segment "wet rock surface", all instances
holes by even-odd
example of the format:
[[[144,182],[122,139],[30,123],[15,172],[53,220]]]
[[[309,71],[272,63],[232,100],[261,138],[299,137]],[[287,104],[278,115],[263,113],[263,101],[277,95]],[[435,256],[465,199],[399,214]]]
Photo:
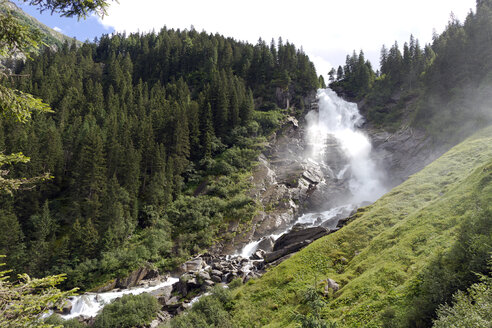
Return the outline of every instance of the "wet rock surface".
[[[307,241],[308,240],[313,241],[328,234],[328,230],[322,227],[310,227],[312,228],[300,229],[293,229],[289,232],[284,234],[277,239],[274,245],[273,250],[274,252],[279,250],[284,249],[292,245]]]
[[[384,167],[388,175],[388,184],[395,186],[406,180],[409,176],[419,171],[446,152],[451,147],[444,145],[440,146],[434,145],[431,138],[423,131],[410,127],[405,127],[400,129],[395,132],[390,132],[370,127],[367,127],[366,131],[373,145],[374,153],[379,160],[379,164]]]
[[[234,238],[224,245],[219,245],[212,252],[219,254],[232,254],[251,241],[256,240],[274,233],[278,233],[290,227],[297,218],[306,211],[316,209],[322,210],[337,205],[350,194],[348,183],[350,176],[350,171],[346,168],[347,164],[340,145],[334,137],[327,139],[327,145],[329,149],[326,153],[325,163],[319,163],[312,160],[306,154],[311,151],[310,146],[305,142],[306,125],[302,118],[296,126],[294,118],[288,118],[282,129],[272,136],[266,149],[259,157],[259,161],[251,181],[253,185],[250,195],[255,198],[262,208],[254,218],[250,227],[244,231],[238,231],[231,229],[235,234]],[[270,251],[269,240],[264,240],[260,248],[266,251]]]

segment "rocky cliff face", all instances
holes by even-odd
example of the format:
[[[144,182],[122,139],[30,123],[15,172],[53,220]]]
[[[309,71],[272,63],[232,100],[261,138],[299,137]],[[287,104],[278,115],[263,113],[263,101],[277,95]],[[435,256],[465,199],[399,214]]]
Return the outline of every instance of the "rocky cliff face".
[[[375,158],[379,165],[383,166],[387,174],[387,182],[389,187],[394,187],[405,181],[409,176],[416,173],[446,152],[451,147],[444,145],[435,145],[425,132],[411,127],[403,127],[395,132],[389,132],[382,129],[377,129],[368,127],[366,131],[372,141]]]
[[[264,236],[281,232],[293,223],[299,215],[307,211],[322,210],[338,205],[343,198],[349,193],[348,184],[349,174],[337,176],[334,172],[339,172],[343,167],[342,153],[335,139],[327,141],[330,149],[324,163],[318,163],[310,159],[305,155],[309,147],[305,140],[305,125],[301,118],[301,124],[293,117],[289,117],[282,128],[272,137],[264,152],[259,157],[259,162],[252,177],[253,188],[250,193],[260,205],[261,209],[254,218],[248,230],[238,233],[230,242],[215,251],[224,254],[232,254],[250,241],[259,239]],[[236,228],[232,226],[231,231]]]

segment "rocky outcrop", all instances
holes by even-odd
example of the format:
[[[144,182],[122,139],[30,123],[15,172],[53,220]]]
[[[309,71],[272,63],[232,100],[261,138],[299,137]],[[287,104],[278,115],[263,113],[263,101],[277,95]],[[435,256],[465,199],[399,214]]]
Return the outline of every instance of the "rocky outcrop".
[[[273,248],[273,252],[289,247],[289,246],[303,242],[307,240],[313,241],[328,234],[328,230],[322,227],[313,227],[305,229],[295,229],[295,226],[291,231],[279,237],[276,241]]]
[[[435,145],[425,132],[411,127],[403,127],[395,132],[390,132],[370,127],[365,130],[369,136],[373,145],[374,154],[378,161],[380,166],[384,167],[387,173],[388,183],[389,186],[395,186],[406,180],[409,176],[419,171],[436,159],[449,149],[450,145]]]
[[[269,252],[264,255],[264,259],[265,263],[272,263],[288,255],[298,251],[304,247],[308,245],[315,240],[320,238],[331,232],[326,229],[321,227],[302,228],[294,226],[292,230],[284,234],[278,238],[273,247],[273,251]]]
[[[226,245],[219,245],[213,251],[218,254],[233,253],[251,241],[260,239],[265,236],[285,230],[290,226],[298,216],[307,210],[323,210],[340,204],[350,193],[348,186],[348,179],[351,173],[345,167],[347,163],[344,159],[340,144],[333,138],[327,139],[327,146],[330,150],[324,159],[329,165],[319,163],[309,159],[307,152],[311,151],[305,140],[305,121],[298,122],[295,118],[291,117],[286,120],[283,128],[271,137],[268,145],[259,157],[259,162],[251,180],[253,187],[250,194],[261,205],[261,209],[253,219],[251,224],[247,229],[239,230],[237,225],[231,225],[229,231],[235,235]],[[268,240],[264,240],[263,245],[259,248],[269,251]]]
[[[125,278],[117,279],[116,283],[116,287],[119,288],[125,289],[136,286],[144,279],[154,279],[158,277],[158,272],[152,269],[148,266],[144,266],[134,271],[128,276]]]

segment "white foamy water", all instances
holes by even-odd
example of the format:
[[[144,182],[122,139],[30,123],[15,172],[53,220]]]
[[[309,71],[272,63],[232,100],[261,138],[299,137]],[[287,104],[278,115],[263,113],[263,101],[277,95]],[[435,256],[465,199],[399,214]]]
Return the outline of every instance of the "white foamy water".
[[[65,319],[69,319],[81,316],[95,317],[97,314],[105,305],[110,303],[114,300],[127,294],[131,294],[136,295],[157,290],[163,287],[170,286],[179,280],[176,278],[170,277],[165,281],[154,286],[135,288],[123,290],[115,292],[95,293],[89,293],[78,296],[71,297],[72,307],[70,314],[61,316]]]
[[[371,152],[372,146],[369,139],[359,128],[364,121],[355,103],[347,102],[341,98],[331,89],[320,89],[317,94],[319,113],[312,112],[307,115],[308,126],[307,131],[307,142],[312,147],[309,156],[321,163],[326,154],[326,143],[329,137],[333,137],[337,140],[349,162],[337,175],[339,179],[350,169],[349,187],[353,196],[349,203],[360,203],[366,201],[373,202],[385,193],[386,189],[382,183],[382,175],[371,158]]]

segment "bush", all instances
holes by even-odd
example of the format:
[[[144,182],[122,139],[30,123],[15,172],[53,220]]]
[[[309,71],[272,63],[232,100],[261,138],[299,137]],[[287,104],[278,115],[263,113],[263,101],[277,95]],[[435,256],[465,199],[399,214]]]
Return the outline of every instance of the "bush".
[[[143,326],[150,323],[155,317],[160,307],[156,299],[149,294],[145,293],[138,295],[126,295],[105,306],[100,314],[96,317],[94,327],[97,328],[112,328],[117,327],[122,328]]]
[[[173,318],[171,325],[172,328],[186,328],[193,327],[210,328],[214,327],[221,328],[230,328],[234,327],[231,316],[228,312],[232,309],[232,299],[231,292],[227,289],[218,286],[213,289],[212,295],[202,297],[185,315],[181,315]]]
[[[461,327],[492,327],[492,277],[484,277],[481,283],[474,284],[468,289],[468,293],[466,293],[459,291],[453,296],[454,302],[453,306],[447,305],[443,305],[438,308],[438,319],[434,323],[434,328]]]
[[[63,319],[58,315],[52,315],[43,321],[45,324],[52,325],[56,327],[71,328],[83,328],[87,326],[81,323],[76,319],[65,320]]]
[[[256,111],[254,113],[254,120],[258,122],[261,128],[261,130],[264,134],[268,134],[280,126],[282,119],[285,116],[279,111],[270,111],[266,112]]]

